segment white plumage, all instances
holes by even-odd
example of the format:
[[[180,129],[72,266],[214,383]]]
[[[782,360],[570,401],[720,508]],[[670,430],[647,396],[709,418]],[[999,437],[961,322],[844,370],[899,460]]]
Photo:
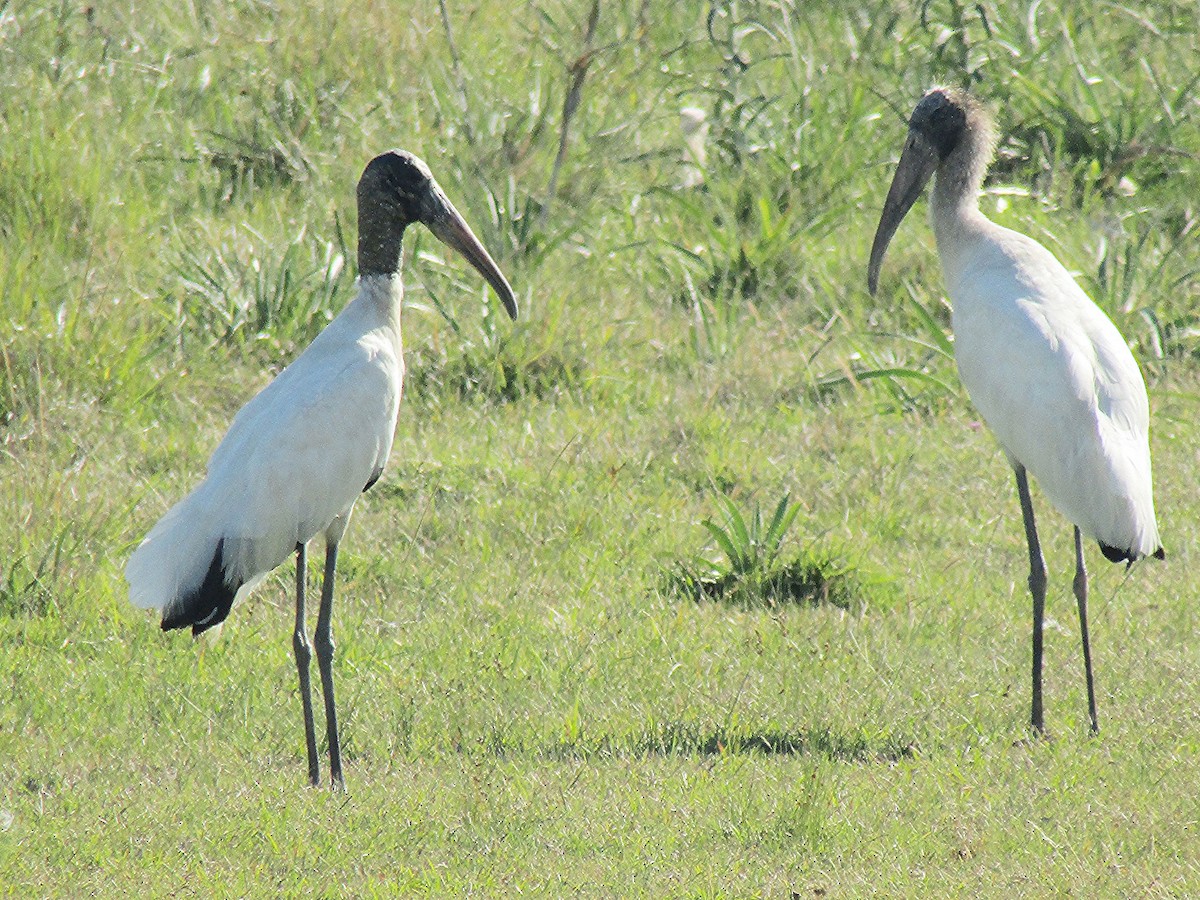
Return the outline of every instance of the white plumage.
[[[1155,553],[1160,546],[1152,499],[1147,397],[1142,376],[1128,348],[1112,321],[1088,298],[1057,259],[1036,241],[978,216],[978,232],[969,236],[954,227],[936,226],[939,248],[948,244],[958,252],[940,254],[952,309],[956,361],[967,392],[1009,457],[1029,469],[1050,501],[1086,535],[1107,547],[1140,557]],[[945,213],[935,205],[935,224]]]
[[[407,225],[419,221],[473,264],[494,288],[511,316],[516,316],[515,298],[507,281],[418,157],[394,150],[372,159],[358,183],[360,280],[357,295],[298,358],[241,409],[210,460],[204,480],[157,523],[134,553],[125,571],[134,605],[162,610],[163,630],[190,626],[196,634],[223,621],[236,601],[294,552],[297,556],[297,610],[293,638],[303,702],[310,780],[315,785],[319,778],[309,676],[310,648],[305,629],[305,563],[307,542],[321,536],[326,544],[325,575],[314,643],[322,680],[332,777],[336,785],[342,778],[332,678],[331,608],[338,547],[358,497],[380,477],[391,448],[400,400],[404,367],[401,342],[402,281],[399,270],[402,236]]]
[[[1032,726],[1044,732],[1041,690],[1042,640],[1046,571],[1034,520],[1026,472],[1034,474],[1048,498],[1075,525],[1076,571],[1074,586],[1080,617],[1091,728],[1098,731],[1086,613],[1087,582],[1080,535],[1096,539],[1108,560],[1132,562],[1146,555],[1163,556],[1153,507],[1148,402],[1143,378],[1130,350],[1111,320],[1090,300],[1059,261],[1037,241],[989,221],[978,208],[978,194],[994,149],[993,129],[987,111],[966,92],[936,87],[924,96],[910,118],[908,138],[889,192],[872,247],[867,283],[874,294],[884,253],[901,220],[936,171],[930,211],[947,290],[951,300],[956,362],[969,395],[1002,447],[1015,471],[1030,554],[1030,585],[1034,607]]]
[[[363,277],[357,295],[301,355],[240,410],[210,460],[205,479],[152,529],[130,560],[126,570],[131,600],[138,607],[163,609],[170,618],[208,569],[219,541],[223,541],[222,562],[227,582],[242,585],[242,592],[290,557],[296,547],[328,532],[335,544],[341,537],[357,498],[382,470],[390,452],[399,406],[403,368],[399,314],[403,290],[399,275]]]

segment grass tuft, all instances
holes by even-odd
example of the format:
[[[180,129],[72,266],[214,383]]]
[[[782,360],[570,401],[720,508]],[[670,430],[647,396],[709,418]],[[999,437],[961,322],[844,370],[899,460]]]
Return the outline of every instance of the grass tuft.
[[[701,554],[686,562],[678,562],[664,575],[664,590],[670,594],[699,600],[710,599],[746,606],[811,605],[828,604],[845,609],[864,599],[853,570],[837,557],[809,548],[789,559],[783,559],[783,541],[802,508],[797,504],[791,504],[789,494],[781,497],[770,516],[765,518],[757,503],[746,517],[729,496],[719,493],[714,496],[721,515],[721,523],[706,519],[701,522],[721,551],[723,557],[715,561]]]
[[[339,235],[334,241],[311,237],[305,227],[279,251],[252,230],[237,229],[223,235],[209,247],[183,249],[176,267],[183,296],[177,342],[191,353],[191,344],[196,343],[198,349],[255,343],[272,363],[303,349],[353,295],[353,278],[346,264],[347,250]]]
[[[559,351],[533,348],[519,336],[501,339],[493,344],[469,344],[450,348],[446,346],[421,346],[408,355],[405,387],[406,395],[424,405],[434,405],[446,401],[512,403],[528,397],[541,399],[563,395],[581,386],[587,371],[582,360],[569,358]]]

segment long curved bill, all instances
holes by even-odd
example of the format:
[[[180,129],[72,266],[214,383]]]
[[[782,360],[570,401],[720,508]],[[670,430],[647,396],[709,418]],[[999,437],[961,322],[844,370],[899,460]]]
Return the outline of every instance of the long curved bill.
[[[918,198],[939,164],[939,158],[936,148],[918,132],[910,129],[903,152],[897,166],[876,231],[871,251],[868,269],[868,287],[872,296],[876,293],[882,261],[888,246],[899,225]]]
[[[471,264],[492,286],[510,317],[516,319],[518,310],[515,295],[510,285],[486,249],[448,199],[442,195],[437,198],[434,210],[424,220],[426,225],[438,239],[465,257]]]

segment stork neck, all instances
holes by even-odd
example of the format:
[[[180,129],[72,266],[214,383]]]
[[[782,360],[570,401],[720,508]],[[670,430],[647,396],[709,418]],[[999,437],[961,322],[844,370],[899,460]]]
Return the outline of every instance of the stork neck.
[[[399,271],[388,274],[382,274],[366,272],[360,273],[357,302],[368,304],[383,321],[395,323],[398,327],[401,314],[403,295],[403,285]]]
[[[389,276],[399,272],[405,223],[397,224],[394,220],[385,222],[383,216],[368,215],[368,210],[363,210],[360,203],[360,228],[358,242],[358,265],[360,276]]]
[[[978,146],[969,132],[938,167],[931,199],[937,205],[944,208],[957,207],[977,207],[979,195],[989,160],[982,155],[988,151]]]
[[[930,200],[931,218],[939,249],[980,228],[987,220],[979,208],[978,188],[962,182],[955,182],[945,178],[943,172],[938,171]]]
[[[983,181],[992,153],[992,141],[989,132],[968,130],[959,144],[940,165],[937,171],[931,196],[931,216],[939,248],[946,247],[970,233],[978,230],[988,221],[979,208],[979,197]]]

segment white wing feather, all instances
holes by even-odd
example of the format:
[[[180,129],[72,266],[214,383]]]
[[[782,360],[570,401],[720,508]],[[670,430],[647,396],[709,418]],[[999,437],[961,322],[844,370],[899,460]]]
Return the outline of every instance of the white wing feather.
[[[1087,535],[1113,547],[1148,555],[1160,547],[1153,507],[1148,431],[1149,417],[1145,383],[1129,348],[1109,318],[1086,295],[1052,253],[1029,237],[987,222],[990,227],[957,252],[943,257],[945,279],[954,308],[953,321],[957,364],[970,397],[1010,458],[1026,467],[1051,501]]]

